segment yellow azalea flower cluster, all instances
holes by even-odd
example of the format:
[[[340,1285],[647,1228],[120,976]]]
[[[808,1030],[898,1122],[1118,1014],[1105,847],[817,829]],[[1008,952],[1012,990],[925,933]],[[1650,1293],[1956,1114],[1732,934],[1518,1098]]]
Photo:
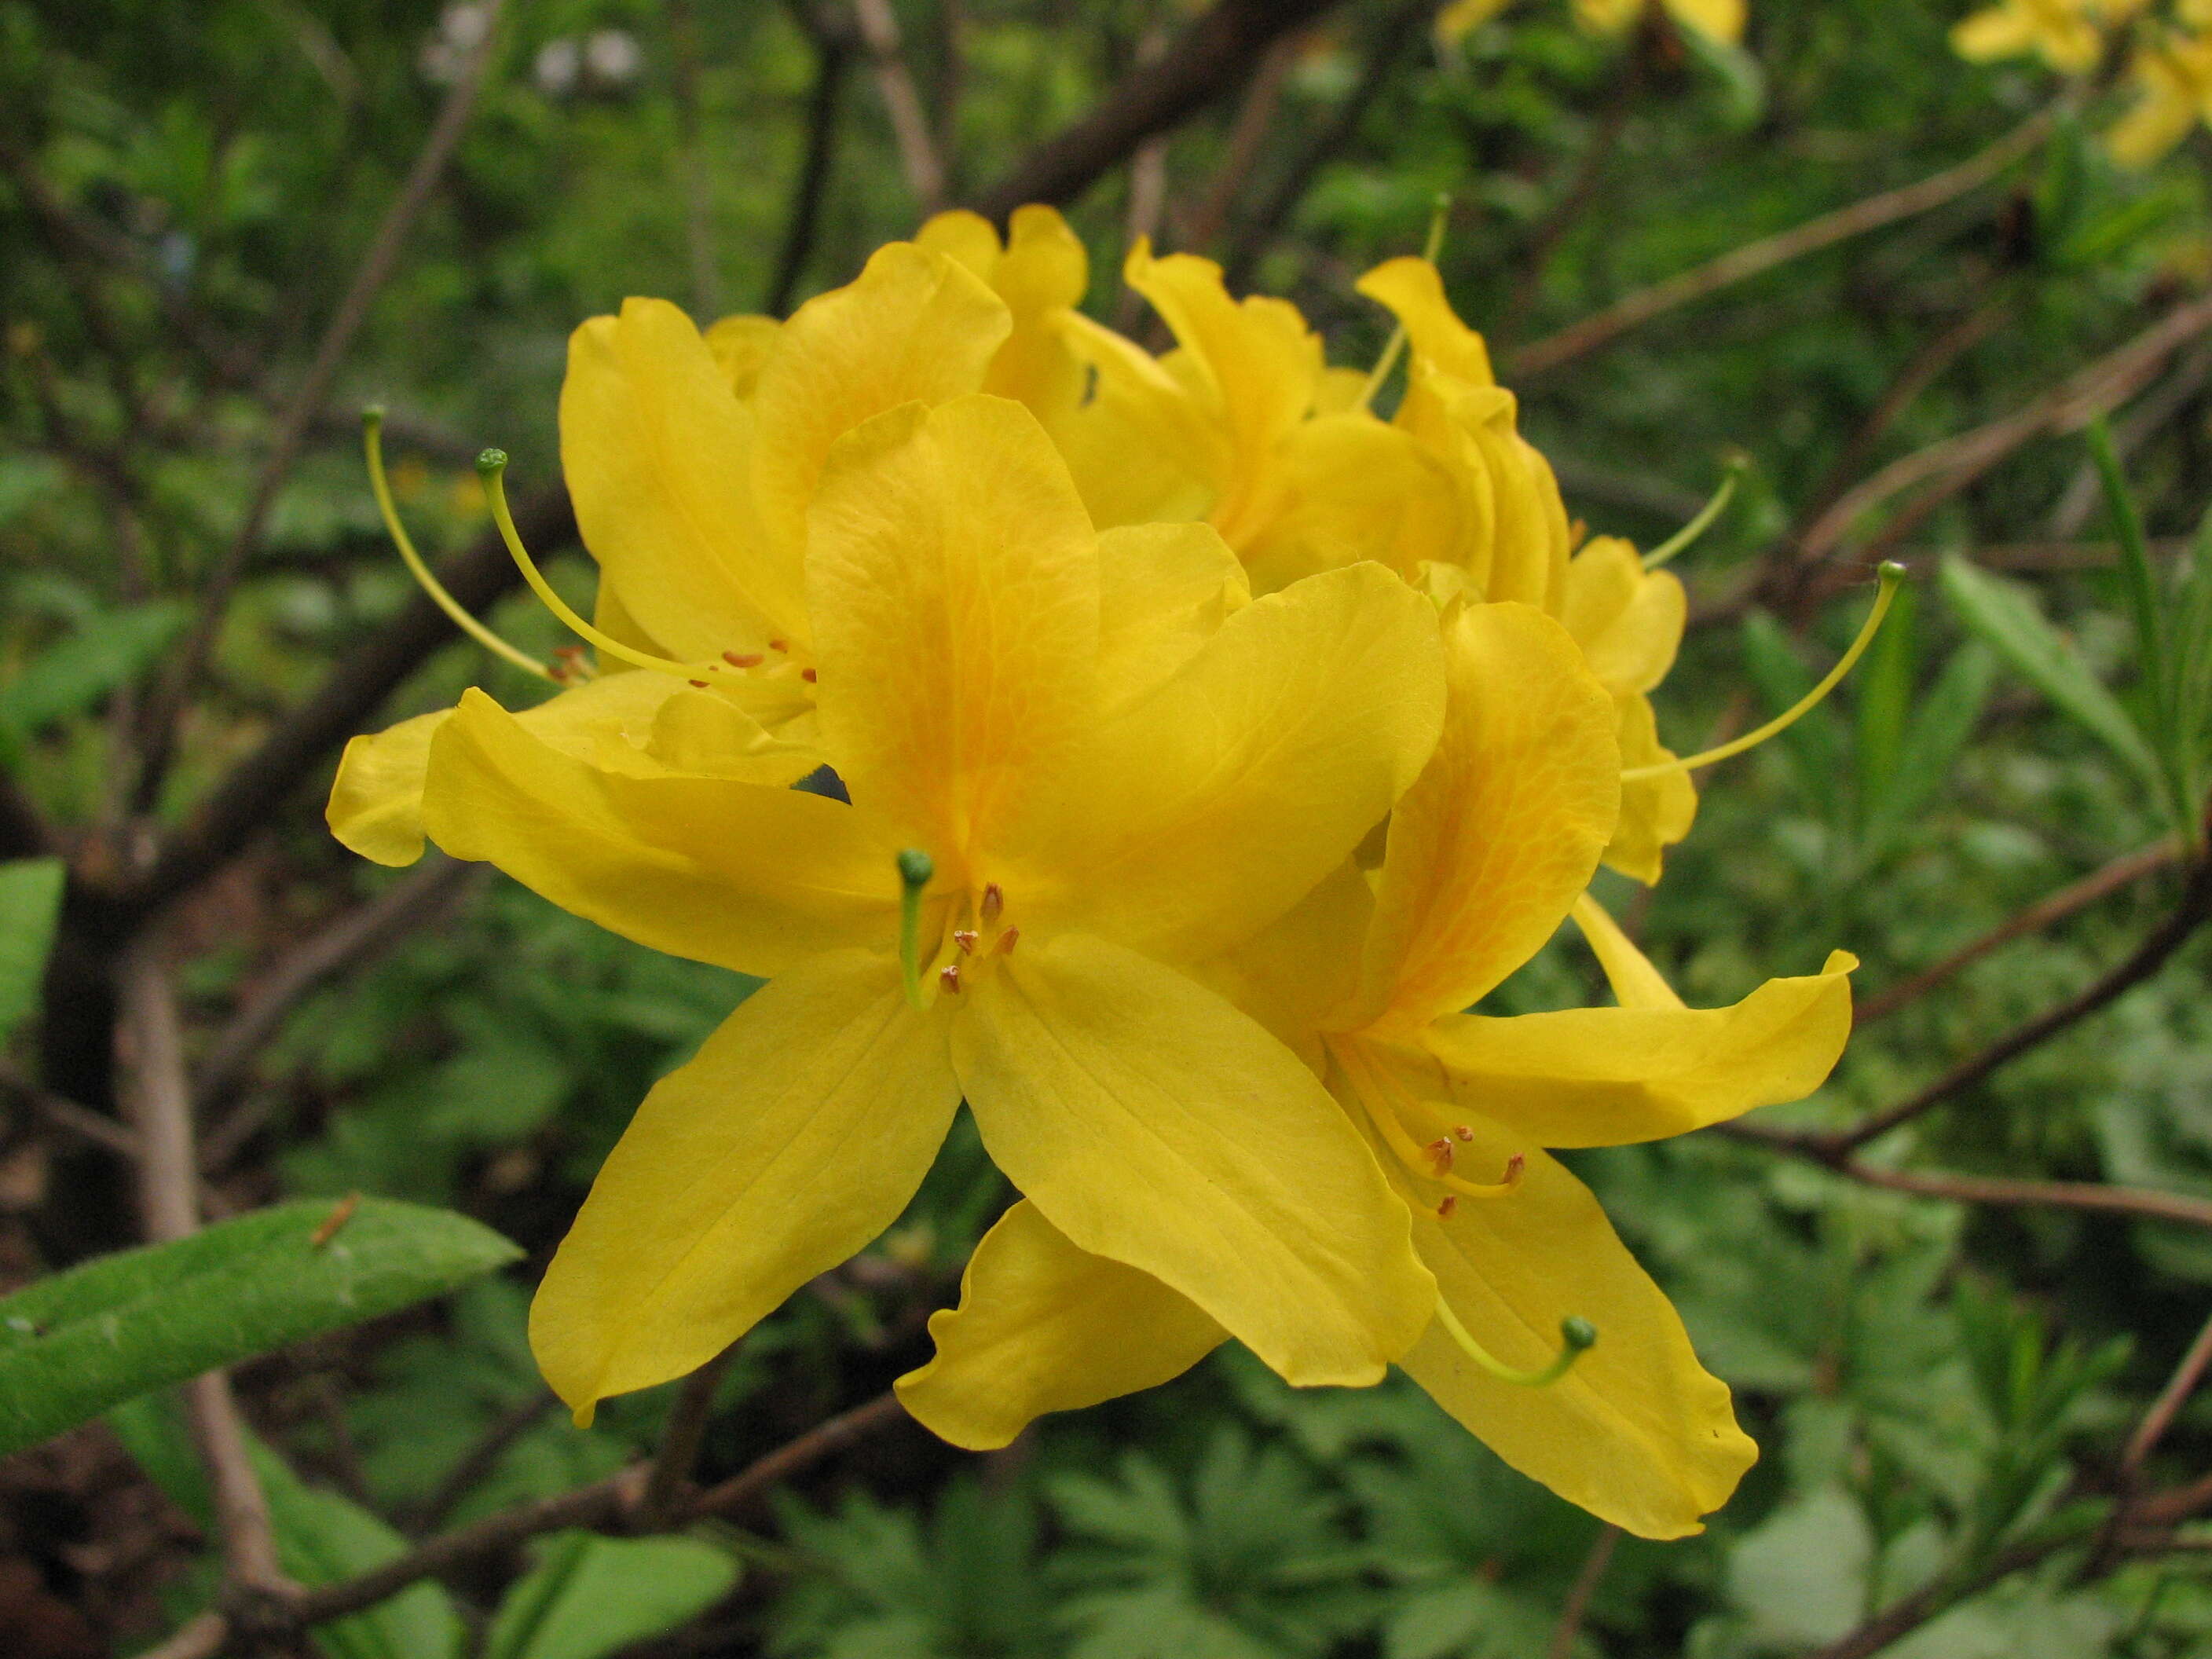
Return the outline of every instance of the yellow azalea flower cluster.
[[[1741,41],[1746,20],[1745,0],[1573,0],[1574,15],[1583,28],[1593,33],[1614,36],[1627,33],[1650,10],[1661,10],[1675,22],[1717,42],[1732,45]],[[1455,44],[1475,28],[1506,10],[1513,0],[1452,0],[1439,11],[1432,26],[1438,40],[1447,46]]]
[[[1585,891],[1602,860],[1650,880],[1694,802],[1655,733],[1648,695],[1669,666],[1684,620],[1680,586],[1618,541],[1575,547],[1554,482],[1427,261],[1393,260],[1360,284],[1403,323],[1409,378],[1390,420],[1368,408],[1379,376],[1336,369],[1287,303],[1229,296],[1211,263],[1136,249],[1126,271],[1177,339],[1159,356],[1082,317],[1084,249],[1055,213],[1026,209],[1005,241],[973,215],[945,215],[782,323],[738,317],[701,332],[672,305],[636,299],[575,331],[561,404],[562,458],[585,543],[599,564],[595,675],[517,714],[481,693],[349,746],[329,808],[338,838],[372,860],[405,864],[431,840],[635,941],[767,980],[641,1106],[550,1267],[532,1310],[532,1344],[549,1381],[574,1410],[689,1372],[886,1229],[909,1202],[963,1100],[1018,1198],[975,1250],[957,1307],[932,1320],[936,1358],[899,1383],[912,1414],[960,1446],[1003,1445],[1036,1417],[1164,1382],[1232,1336],[1292,1384],[1372,1385],[1395,1363],[1514,1465],[1609,1521],[1651,1538],[1694,1533],[1756,1455],[1668,1304],[1553,1151],[1672,1136],[1818,1087],[1850,1030],[1847,955],[1716,1010],[1687,1009]],[[1501,1018],[1466,1012],[1574,918],[1619,1005]]]
[[[2108,151],[2123,167],[2148,167],[2175,148],[2200,120],[2212,120],[2212,0],[2173,0],[2169,18],[2130,28],[2131,49],[2129,74],[2136,89],[2131,106],[2105,136]],[[2061,74],[2081,75],[2099,68],[2117,31],[2134,24],[2150,0],[2002,0],[1960,21],[1952,33],[1953,47],[1964,58],[1978,62],[2033,56]]]

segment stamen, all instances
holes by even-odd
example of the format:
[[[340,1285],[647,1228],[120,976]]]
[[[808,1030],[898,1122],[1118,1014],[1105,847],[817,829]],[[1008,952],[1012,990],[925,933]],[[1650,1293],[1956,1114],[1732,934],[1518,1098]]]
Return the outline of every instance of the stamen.
[[[386,528],[411,576],[438,607],[465,634],[500,657],[541,678],[558,682],[560,675],[497,635],[461,606],[434,577],[415,548],[396,510],[381,454],[381,433],[386,410],[373,404],[363,410],[364,447],[373,492]]]
[[[787,641],[781,638],[772,638],[767,641],[769,648],[778,653],[787,653],[790,647]]]
[[[1747,751],[1788,728],[1825,699],[1848,673],[1872,642],[1906,573],[1903,565],[1886,561],[1880,568],[1880,588],[1873,607],[1857,637],[1832,668],[1804,697],[1780,715],[1738,738],[1698,754],[1662,763],[1624,769],[1620,775],[1623,782],[1632,782],[1704,767]]]
[[[1561,1321],[1562,1347],[1557,1356],[1544,1367],[1524,1370],[1505,1366],[1471,1336],[1440,1296],[1437,1306],[1437,1318],[1462,1352],[1481,1369],[1501,1382],[1522,1387],[1543,1388],[1558,1382],[1597,1340],[1597,1331],[1586,1319],[1571,1316]]]
[[[1657,570],[1692,545],[1726,509],[1748,464],[1749,457],[1739,450],[1725,457],[1723,479],[1706,505],[1673,536],[1644,556],[1642,565],[1647,572]]]
[[[1474,1132],[1472,1126],[1462,1124],[1453,1127],[1452,1133],[1462,1144],[1472,1143],[1474,1138]]]
[[[946,993],[957,994],[961,988],[961,977],[958,964],[955,963],[945,965],[939,972],[939,980]]]
[[[1450,1172],[1454,1160],[1453,1142],[1448,1138],[1440,1138],[1428,1144],[1425,1149],[1431,1158],[1436,1176],[1442,1176]]]
[[[1003,891],[996,883],[986,884],[979,907],[981,918],[986,925],[994,922],[1002,912],[1004,901]]]
[[[1397,1115],[1391,1097],[1394,1091],[1383,1070],[1359,1050],[1355,1042],[1337,1051],[1350,1070],[1364,1071],[1365,1085],[1358,1097],[1384,1141],[1408,1170],[1440,1183],[1462,1197],[1494,1198],[1509,1195],[1517,1188],[1526,1159],[1518,1153],[1509,1158],[1500,1180],[1494,1183],[1476,1183],[1450,1172],[1453,1156],[1449,1139],[1441,1139],[1425,1146],[1416,1142]]]
[[[807,684],[816,684],[818,678],[817,668],[810,666],[801,669],[800,678]]]
[[[900,939],[899,945],[902,981],[908,1003],[917,1012],[925,1012],[929,1005],[921,983],[919,955],[920,921],[922,894],[933,875],[933,860],[920,849],[908,848],[897,854],[895,862],[902,884]]]
[[[1402,321],[1395,327],[1382,353],[1364,386],[1356,405],[1361,410],[1368,409],[1394,369],[1407,344],[1408,337]],[[1441,250],[1453,200],[1449,192],[1439,192],[1432,198],[1432,211],[1424,250],[1424,258],[1433,266]]]
[[[1449,1220],[1455,1212],[1459,1202],[1457,1195],[1447,1193],[1438,1202],[1436,1207],[1436,1213],[1439,1220]]]
[[[761,665],[764,660],[764,656],[760,653],[743,653],[726,650],[722,653],[722,659],[732,667],[741,669],[749,669]]]
[[[972,954],[980,937],[976,930],[954,930],[951,936],[958,950],[964,955]]]
[[[699,686],[706,683],[694,678],[699,665],[682,663],[641,652],[612,639],[580,617],[550,586],[525,550],[513,520],[503,490],[503,475],[508,459],[504,451],[489,447],[481,453],[476,465],[486,490],[495,523],[510,554],[533,592],[561,622],[601,652],[636,665],[684,678]]]
[[[554,659],[553,678],[563,684],[585,683],[597,677],[582,646],[571,644],[555,648],[550,653]]]
[[[694,678],[689,680],[688,684],[696,688],[702,689],[708,689],[709,683],[702,679]]]
[[[996,950],[999,955],[1011,955],[1020,936],[1018,927],[1009,927],[1001,933],[997,942]]]

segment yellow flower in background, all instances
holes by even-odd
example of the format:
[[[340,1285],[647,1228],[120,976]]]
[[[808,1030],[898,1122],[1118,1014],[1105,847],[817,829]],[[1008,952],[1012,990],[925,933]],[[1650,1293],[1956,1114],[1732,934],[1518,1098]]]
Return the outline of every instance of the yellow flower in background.
[[[1394,812],[1378,871],[1345,867],[1280,922],[1212,964],[1210,977],[1315,1066],[1388,1172],[1440,1295],[1434,1320],[1400,1364],[1452,1414],[1515,1466],[1596,1514],[1647,1537],[1682,1536],[1728,1497],[1756,1450],[1735,1424],[1726,1388],[1700,1367],[1673,1308],[1620,1243],[1589,1192],[1543,1149],[1613,1145],[1673,1135],[1813,1091],[1836,1061],[1850,1027],[1846,956],[1812,977],[1770,981],[1730,1009],[1689,1011],[1583,891],[1609,837],[1620,787],[1613,702],[1563,628],[1526,605],[1456,605],[1444,628],[1449,688],[1445,727],[1433,758]],[[950,1441],[975,1448],[1004,1444],[1040,1413],[1077,1407],[1169,1380],[1231,1334],[1186,1297],[1119,1258],[1080,1248],[1041,1207],[1021,1202],[987,1235],[967,1271],[960,1308],[932,1319],[938,1356],[898,1385],[908,1410]],[[1462,1013],[1540,948],[1571,908],[1591,936],[1621,1006],[1497,1019]],[[1502,1379],[1494,1369],[1542,1371],[1576,1318],[1594,1322],[1600,1338],[1571,1370],[1539,1388]]]
[[[2136,101],[2105,136],[2108,151],[2121,166],[2139,168],[2154,164],[2180,143],[2199,121],[2212,121],[2212,33],[2192,34],[2166,32],[2162,38],[2139,45],[2129,68],[2136,89]]]
[[[2112,9],[2099,0],[2001,0],[2001,3],[1969,15],[1953,28],[1951,39],[1954,50],[1970,61],[1989,61],[2033,54],[2060,73],[2080,73],[2094,67],[2104,53],[2104,35],[2100,25],[2109,19]]]
[[[1661,0],[1667,13],[1680,23],[1716,40],[1732,45],[1741,40],[1746,20],[1745,0]],[[1595,33],[1616,34],[1626,32],[1644,15],[1652,0],[1574,0],[1574,13],[1582,27]],[[1506,9],[1513,0],[1455,0],[1439,12],[1433,27],[1438,40],[1449,46]]]
[[[1097,535],[1038,422],[1012,401],[978,394],[890,410],[826,448],[804,523],[803,606],[781,617],[819,665],[812,723],[852,804],[759,781],[590,753],[472,692],[429,738],[420,810],[429,838],[456,857],[489,861],[561,906],[656,949],[769,978],[688,1063],[656,1085],[599,1176],[533,1304],[532,1345],[553,1387],[574,1409],[695,1369],[814,1276],[866,1246],[904,1208],[964,1097],[994,1159],[1065,1237],[1168,1285],[1297,1382],[1371,1382],[1420,1335],[1436,1297],[1401,1202],[1321,1083],[1262,1027],[1187,971],[1273,924],[1343,861],[1422,769],[1443,718],[1442,653],[1428,602],[1380,568],[1341,569],[1248,605],[1233,558],[1204,526],[1142,526]],[[735,707],[726,693],[679,684],[669,699]]]

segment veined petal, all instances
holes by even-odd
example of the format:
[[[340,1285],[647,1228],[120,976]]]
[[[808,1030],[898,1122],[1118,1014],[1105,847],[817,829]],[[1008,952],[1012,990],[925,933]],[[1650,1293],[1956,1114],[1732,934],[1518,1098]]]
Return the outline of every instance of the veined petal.
[[[696,1058],[655,1085],[605,1165],[548,1270],[531,1310],[531,1346],[555,1392],[586,1419],[596,1400],[659,1382],[697,1368],[774,1310],[797,1287],[856,1253],[898,1217],[927,1171],[959,1101],[940,1022],[906,1007],[896,962],[872,953],[842,951],[815,958],[758,990],[709,1038]]]
[[[663,301],[631,298],[617,317],[592,318],[573,333],[559,409],[562,464],[583,538],[629,616],[683,660],[709,659],[724,649],[756,650],[771,632],[802,638],[805,623],[798,545],[767,536],[746,483],[756,439],[753,416],[732,391],[730,377],[684,312]]]
[[[830,450],[837,439],[873,417],[911,401],[935,404],[977,390],[1011,325],[1006,305],[958,262],[909,244],[893,243],[877,250],[854,283],[810,300],[784,324],[754,392],[761,435],[753,453],[753,487],[767,530],[796,562],[804,545],[806,511]]]
[[[1448,1412],[1516,1468],[1583,1508],[1640,1536],[1665,1540],[1701,1531],[1701,1516],[1724,1504],[1758,1450],[1735,1424],[1727,1388],[1699,1365],[1674,1309],[1621,1243],[1589,1189],[1550,1157],[1529,1152],[1519,1187],[1510,1197],[1460,1204],[1449,1221],[1423,1212],[1413,1224],[1423,1257],[1437,1275],[1440,1291],[1465,1328],[1497,1358],[1511,1367],[1540,1367],[1559,1350],[1561,1320],[1579,1316],[1595,1326],[1599,1340],[1560,1380],[1538,1389],[1491,1378],[1463,1354],[1438,1322],[1401,1364]]]
[[[1364,990],[1356,1024],[1378,1022],[1394,1030],[1414,1030],[1436,1015],[1468,1007],[1524,962],[1551,936],[1594,872],[1619,811],[1620,769],[1613,705],[1561,626],[1527,605],[1467,606],[1444,629],[1448,696],[1443,732],[1425,769],[1394,811],[1365,957]]]
[[[349,740],[343,755],[326,810],[326,819],[335,837],[349,849],[380,864],[396,866],[414,863],[423,851],[422,800],[433,739],[453,711],[438,710]],[[652,720],[660,704],[682,687],[663,674],[605,677],[563,691],[514,717],[526,731],[565,754],[589,759],[605,740]]]
[[[1087,1407],[1165,1382],[1198,1362],[1228,1337],[1222,1327],[1187,1298],[1138,1269],[1077,1248],[1026,1199],[1014,1204],[980,1242],[963,1274],[959,1306],[932,1315],[928,1328],[937,1350],[928,1364],[897,1380],[897,1395],[910,1414],[950,1443],[976,1452],[1006,1446],[1040,1414]]]
[[[1010,309],[1012,330],[991,363],[981,390],[1024,403],[1051,429],[1076,410],[1085,393],[1085,364],[1072,346],[1063,321],[1083,300],[1089,281],[1087,252],[1056,210],[1031,204],[1014,210],[1004,248],[991,222],[968,210],[955,210],[933,216],[915,236],[916,245],[953,258],[993,289]]]
[[[824,950],[858,945],[888,945],[895,936],[898,884],[893,860],[900,844],[878,820],[839,801],[771,785],[693,776],[630,777],[602,770],[539,739],[481,692],[470,690],[432,742],[422,819],[430,838],[454,857],[489,861],[559,906],[657,950],[767,977]]]
[[[1147,1273],[1189,1298],[1293,1383],[1366,1385],[1419,1334],[1433,1304],[1433,1289],[1407,1244],[1408,1216],[1354,1129],[1313,1075],[1278,1042],[1214,994],[1130,950],[1073,933],[1012,957],[966,994],[952,1029],[953,1060],[992,1157],[1052,1224],[1079,1247]]]
[[[1098,673],[1102,712],[1111,715],[1151,695],[1187,664],[1232,614],[1250,601],[1250,586],[1243,564],[1210,524],[1188,522],[1133,525],[1103,532],[1097,540],[1100,581],[1100,634]]]
[[[1171,681],[1101,731],[1084,788],[1070,792],[1054,839],[1056,867],[1067,872],[1066,914],[1092,929],[1172,960],[1194,960],[1227,949],[1284,913],[1346,856],[1417,775],[1437,741],[1443,679],[1435,614],[1428,602],[1379,565],[1361,564],[1311,578],[1238,611]]]
[[[930,410],[915,404],[875,419],[838,447],[825,471],[810,521],[809,578],[822,679],[817,688],[823,739],[856,803],[875,811],[944,866],[950,880],[1019,841],[1023,817],[1064,771],[1096,715],[1100,590],[1096,538],[1067,472],[1035,417],[1010,400],[974,395]]]
[[[1656,884],[1662,872],[1664,850],[1685,839],[1695,820],[1698,796],[1687,772],[1678,769],[1622,781],[1620,819],[1603,857],[1607,866],[1648,885]],[[1632,695],[1616,698],[1617,729],[1622,767],[1625,772],[1673,761],[1677,757],[1658,740],[1653,705],[1644,695]]]
[[[1856,961],[1837,951],[1818,975],[1770,980],[1733,1006],[1721,1009],[1584,1008],[1504,1018],[1450,1014],[1436,1020],[1419,1036],[1420,1046],[1441,1066],[1450,1097],[1463,1111],[1480,1114],[1544,1146],[1569,1148],[1626,1144],[1686,1133],[1760,1107],[1802,1099],[1822,1085],[1840,1055],[1852,1028],[1849,974]]]
[[[1661,683],[1674,663],[1686,619],[1686,599],[1680,580],[1668,571],[1646,572],[1632,546],[1619,538],[1595,538],[1570,561],[1557,616],[1581,647],[1594,675],[1617,697],[1649,692]]]

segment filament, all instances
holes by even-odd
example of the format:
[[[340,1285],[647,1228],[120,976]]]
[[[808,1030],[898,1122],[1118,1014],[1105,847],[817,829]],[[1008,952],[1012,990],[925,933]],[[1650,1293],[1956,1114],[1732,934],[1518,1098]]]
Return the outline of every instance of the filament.
[[[364,446],[372,489],[386,526],[411,576],[432,601],[465,634],[494,653],[531,673],[551,681],[559,678],[550,669],[497,635],[464,608],[440,582],[417,552],[398,515],[388,482],[381,453],[381,433],[386,412],[380,406],[372,405],[363,410]]]
[[[1394,329],[1381,356],[1363,387],[1356,406],[1362,410],[1369,408],[1395,368],[1407,343],[1407,331],[1401,320]],[[1448,192],[1438,192],[1433,199],[1431,216],[1424,247],[1424,258],[1433,266],[1440,252],[1453,200]]]
[[[1413,1174],[1436,1182],[1453,1193],[1474,1198],[1498,1198],[1513,1193],[1520,1185],[1522,1160],[1517,1157],[1509,1161],[1504,1178],[1494,1183],[1478,1183],[1437,1168],[1429,1152],[1417,1142],[1397,1115],[1389,1096],[1393,1089],[1382,1068],[1363,1054],[1353,1062],[1364,1074],[1368,1087],[1360,1091],[1360,1101],[1387,1145]]]
[[[1437,1305],[1437,1317],[1456,1345],[1481,1369],[1498,1381],[1521,1387],[1545,1388],[1559,1381],[1597,1340],[1597,1332],[1590,1322],[1578,1316],[1569,1316],[1561,1322],[1562,1349],[1543,1367],[1525,1370],[1506,1366],[1481,1346],[1466,1329],[1440,1295]]]
[[[538,599],[569,629],[603,653],[639,666],[701,684],[699,676],[717,665],[689,665],[637,650],[610,637],[579,616],[547,581],[523,546],[505,497],[502,477],[508,459],[504,452],[495,448],[483,450],[477,464],[499,533],[525,579]]]
[[[933,875],[933,862],[928,854],[916,848],[902,849],[895,860],[902,884],[899,950],[902,982],[908,1004],[917,1012],[926,1012],[930,1005],[922,983],[920,957],[920,927],[922,893]],[[957,976],[947,988],[957,990]]]
[[[1710,765],[1746,751],[1784,731],[1823,701],[1849,672],[1872,642],[1906,573],[1903,565],[1886,561],[1880,568],[1880,586],[1875,601],[1857,637],[1826,675],[1803,697],[1781,714],[1745,735],[1701,753],[1668,762],[1625,769],[1620,775],[1623,782],[1638,781]]]
[[[1749,459],[1739,451],[1726,458],[1723,481],[1704,507],[1673,536],[1644,556],[1642,563],[1646,573],[1659,569],[1692,545],[1710,528],[1729,505]]]

